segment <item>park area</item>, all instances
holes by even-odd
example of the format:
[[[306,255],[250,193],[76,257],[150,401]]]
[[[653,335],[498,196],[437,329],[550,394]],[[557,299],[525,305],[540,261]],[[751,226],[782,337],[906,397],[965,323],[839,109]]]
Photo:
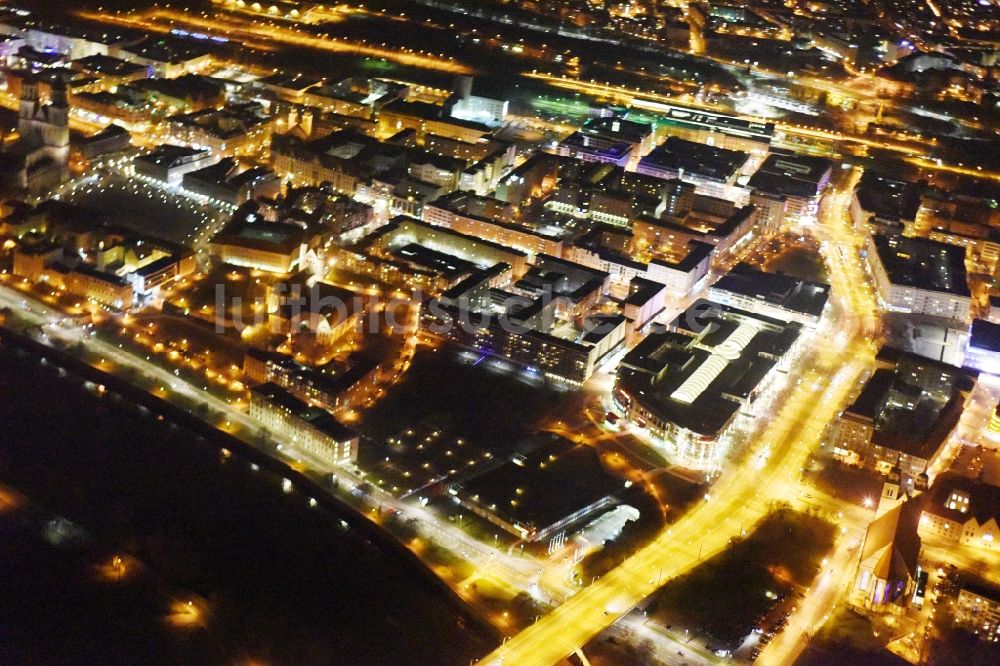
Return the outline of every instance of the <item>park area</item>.
[[[476,355],[462,354],[446,348],[422,348],[417,352],[403,381],[392,389],[381,402],[365,414],[359,429],[366,435],[391,447],[388,438],[398,439],[409,430],[435,430],[497,456],[512,450],[523,435],[534,431],[547,410],[555,408],[569,395],[564,389],[548,384],[526,380],[524,374],[490,359],[478,363]],[[420,450],[417,462],[422,465],[434,450]]]
[[[678,625],[706,635],[731,648],[739,645],[763,617],[783,599],[807,586],[819,572],[821,560],[834,544],[835,525],[812,515],[781,509],[765,518],[747,538],[732,541],[728,548],[688,573],[669,582],[655,596],[646,611],[666,625]]]

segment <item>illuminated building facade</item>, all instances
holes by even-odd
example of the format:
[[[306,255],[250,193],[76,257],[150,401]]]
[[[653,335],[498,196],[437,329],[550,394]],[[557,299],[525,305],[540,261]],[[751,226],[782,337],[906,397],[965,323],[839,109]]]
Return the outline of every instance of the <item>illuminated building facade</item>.
[[[511,206],[499,200],[463,192],[456,192],[424,205],[422,215],[424,222],[456,231],[456,232],[520,250],[531,256],[542,254],[561,256],[563,252],[563,241],[559,238],[544,235],[512,222],[513,211]]]
[[[528,269],[528,257],[526,253],[513,247],[424,222],[410,217],[398,216],[358,243],[358,249],[366,249],[383,254],[391,253],[394,249],[413,243],[472,262],[485,268],[501,263],[507,264],[515,277],[521,277]]]
[[[80,152],[83,157],[89,160],[102,156],[119,153],[128,149],[131,145],[131,134],[121,126],[116,124],[112,124],[103,130],[80,140],[79,145]]]
[[[351,354],[345,363],[332,363],[319,367],[301,365],[289,356],[281,353],[250,349],[245,354],[243,369],[244,382],[248,384],[259,384],[274,383],[309,405],[334,413],[343,412],[362,402],[376,391],[384,370],[378,359],[362,354]]]
[[[636,169],[637,173],[667,180],[677,179],[695,185],[696,193],[731,200],[746,199],[742,189],[736,186],[736,180],[748,163],[749,154],[694,142],[672,136],[641,160]]]
[[[453,95],[446,102],[446,106],[451,105],[451,117],[492,125],[501,125],[506,118],[509,105],[508,100],[492,98],[473,94],[474,81],[472,77],[464,76],[456,78]]]
[[[218,162],[219,158],[206,149],[171,145],[162,145],[146,154],[136,157],[132,163],[134,173],[143,177],[171,184],[180,184],[184,175],[207,167]]]
[[[967,397],[974,383],[974,374],[957,367],[891,348],[883,348],[878,354],[878,366],[854,402],[842,411],[834,429],[834,456],[843,461],[885,474],[897,470],[921,487],[926,487],[930,470],[943,454],[950,435],[957,424]]]
[[[223,263],[276,273],[288,273],[303,267],[310,251],[316,247],[320,239],[320,235],[296,224],[266,221],[256,212],[240,209],[234,219],[212,238],[210,248],[213,256]]]
[[[785,372],[798,347],[802,326],[700,300],[679,317],[668,330],[650,334],[626,355],[619,366],[613,395],[615,407],[635,426],[646,430],[679,465],[700,470],[718,469],[730,446],[740,438],[741,416],[753,416],[757,405],[767,403],[768,390]]]
[[[921,534],[969,547],[992,550],[1000,549],[1000,488],[953,472],[946,472],[937,477],[926,501],[920,521]]]
[[[472,144],[492,133],[491,127],[482,123],[465,120],[450,116],[448,107],[420,102],[410,102],[398,100],[384,106],[378,113],[378,127],[380,132],[386,135],[392,135],[404,129],[416,130],[418,143],[423,143],[428,135],[435,135]]]
[[[695,242],[712,246],[712,264],[718,265],[750,241],[753,235],[757,211],[752,205],[734,209],[731,202],[727,202],[730,213],[725,217],[715,214],[693,210],[682,218],[661,218],[637,217],[632,224],[635,251],[649,251],[655,256],[684,257]]]
[[[770,154],[749,180],[746,186],[749,190],[773,196],[785,198],[784,217],[792,221],[807,223],[815,221],[821,197],[829,184],[834,163],[826,158],[783,152]]]
[[[279,439],[279,443],[286,443],[293,447],[328,463],[341,464],[351,463],[357,460],[360,439],[357,433],[341,424],[324,410],[309,406],[276,384],[268,383],[252,387],[249,415],[260,422]]]
[[[263,167],[250,167],[245,169],[233,158],[224,158],[215,164],[186,174],[182,177],[182,186],[187,191],[230,206],[238,206],[252,199],[263,198],[274,199],[281,193],[281,182],[273,172]]]
[[[161,75],[156,78],[140,79],[118,87],[117,92],[121,93],[134,102],[147,103],[168,114],[183,113],[193,113],[203,110],[216,108],[226,103],[226,92],[224,84],[195,74],[189,74],[180,76],[175,75],[171,77]]]
[[[967,282],[964,249],[925,239],[875,234],[869,238],[867,253],[867,265],[875,283],[880,300],[886,308],[899,312],[932,316],[956,322],[968,322],[971,298]]]
[[[271,136],[271,166],[278,175],[297,185],[316,186],[326,182],[337,192],[351,196],[356,193],[361,179],[354,170],[345,165],[345,160],[339,157],[333,151],[336,138],[332,135],[314,140],[304,140],[291,134]]]
[[[756,190],[752,190],[748,201],[757,209],[756,227],[763,233],[775,233],[781,230],[784,223],[788,202],[787,197],[781,194],[774,194]]]
[[[819,323],[826,309],[830,289],[829,285],[799,279],[783,274],[766,273],[755,269],[746,263],[739,263],[708,289],[708,298],[714,302],[785,321],[797,321],[804,326],[813,327]]]
[[[370,118],[384,106],[404,97],[408,91],[408,87],[402,84],[383,80],[352,77],[330,84],[321,83],[304,89],[299,97],[295,101],[309,107],[327,112],[357,117]]]
[[[46,267],[63,259],[63,249],[61,245],[50,241],[42,237],[34,237],[28,236],[14,249],[13,256],[12,271],[14,275],[34,283],[42,279],[45,272]]]
[[[666,285],[639,277],[634,277],[630,284],[628,296],[622,301],[622,313],[630,322],[631,330],[640,330],[663,310],[668,289]]]
[[[255,102],[245,104],[230,104],[221,110],[210,108],[186,114],[171,116],[167,121],[172,140],[187,145],[209,149],[215,156],[240,155],[258,157],[269,142],[273,127],[273,119],[264,115],[261,106]]]
[[[22,84],[17,125],[19,137],[17,141],[4,145],[0,154],[0,185],[11,191],[25,191],[36,194],[65,181],[69,178],[68,160],[70,143],[69,106],[65,82],[60,79],[53,85],[51,103],[43,104],[39,95],[39,82],[33,77],[28,77]]]
[[[624,342],[628,329],[628,320],[622,315],[587,312],[600,296],[609,277],[581,266],[574,269],[570,263],[553,257],[539,257],[546,270],[536,267],[505,289],[495,287],[496,269],[482,271],[471,276],[438,298],[431,299],[421,311],[421,325],[425,331],[482,354],[498,357],[512,362],[533,373],[573,384],[581,384],[591,376],[601,361]]]
[[[872,613],[902,615],[910,605],[917,588],[917,581],[922,575],[919,562],[921,547],[921,541],[917,531],[919,512],[918,502],[904,498],[900,501],[881,503],[878,515],[867,529],[862,546],[857,570],[849,599],[852,603]],[[899,488],[891,484],[886,484],[886,488]]]
[[[67,273],[63,279],[63,283],[67,292],[87,299],[115,310],[124,310],[130,308],[133,302],[133,288],[128,280],[113,273],[105,272],[81,263],[77,268]]]
[[[994,587],[971,581],[963,584],[958,596],[955,608],[954,626],[966,629],[976,635],[982,640],[994,642],[1000,641],[1000,591]]]
[[[537,153],[513,169],[499,180],[494,197],[504,202],[519,206],[542,193],[545,182],[555,180],[558,169],[558,158],[544,153]]]
[[[712,245],[694,240],[687,245],[687,250],[679,260],[653,259],[649,264],[645,276],[650,280],[664,284],[670,297],[677,299],[689,296],[696,292],[699,286],[710,271],[714,249]]]
[[[268,297],[269,326],[272,333],[276,335],[295,336],[307,330],[314,335],[319,344],[329,346],[343,343],[345,339],[358,333],[365,310],[363,300],[359,294],[327,283],[310,280],[307,274],[299,273],[284,281],[271,286]]]
[[[570,157],[587,162],[602,162],[624,167],[645,155],[654,147],[654,136],[651,125],[614,117],[601,117],[588,120],[581,129],[561,141],[557,148],[557,154]]]

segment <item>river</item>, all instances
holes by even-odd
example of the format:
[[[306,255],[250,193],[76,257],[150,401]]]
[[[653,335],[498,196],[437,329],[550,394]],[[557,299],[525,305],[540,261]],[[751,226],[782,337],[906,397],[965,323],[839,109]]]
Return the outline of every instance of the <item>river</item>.
[[[82,380],[7,344],[0,347],[0,483],[25,495],[31,507],[0,512],[0,663],[201,664],[263,663],[284,664],[464,664],[491,648],[491,638],[411,561],[344,524],[335,507],[310,505],[307,495],[282,489],[282,478],[235,455],[227,458],[197,435],[160,419],[111,392],[101,395]],[[166,621],[174,605],[189,602],[197,611],[197,621],[179,628]],[[127,563],[124,575],[105,580],[94,572],[120,553]],[[52,537],[53,516],[62,516],[80,529],[73,538]]]

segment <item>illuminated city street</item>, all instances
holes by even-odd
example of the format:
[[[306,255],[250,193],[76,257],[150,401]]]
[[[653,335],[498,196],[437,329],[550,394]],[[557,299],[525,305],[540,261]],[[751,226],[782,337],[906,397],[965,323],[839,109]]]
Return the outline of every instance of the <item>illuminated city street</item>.
[[[757,471],[748,464],[722,472],[710,495],[684,518],[624,563],[502,646],[485,663],[554,664],[628,612],[656,588],[656,575],[667,579],[678,576],[724,548],[729,540],[767,514],[771,502],[799,494],[800,471],[810,453],[817,445],[828,422],[835,416],[875,352],[860,322],[868,318],[852,314],[871,311],[873,304],[865,277],[852,253],[828,253],[832,276],[840,277],[842,291],[835,282],[833,296],[840,296],[851,314],[837,323],[838,341],[831,345],[825,340],[818,342],[800,384],[758,436],[756,446],[770,449],[767,467]],[[803,626],[813,626],[823,618],[816,616],[843,581],[822,582],[809,598],[813,611],[804,611]],[[832,233],[846,225],[844,197],[828,207],[825,220]],[[848,556],[843,546],[834,560],[842,565]],[[775,656],[780,655],[781,643],[775,643]],[[823,387],[817,393],[815,383]],[[850,569],[838,568],[844,574]]]
[[[241,0],[52,4],[23,0],[0,4],[0,370],[11,421],[0,436],[0,529],[11,537],[16,617],[0,618],[0,660],[131,662],[561,665],[907,663],[970,663],[1000,646],[1000,412],[1000,18],[994,0],[783,2],[417,0],[270,4]],[[49,601],[63,589],[82,628],[48,642],[37,638],[68,622]],[[159,466],[179,478],[176,516],[166,488],[148,480]],[[83,395],[82,403],[28,398],[46,375],[54,396]],[[259,568],[262,598],[247,598]],[[73,566],[55,566],[71,543]]]

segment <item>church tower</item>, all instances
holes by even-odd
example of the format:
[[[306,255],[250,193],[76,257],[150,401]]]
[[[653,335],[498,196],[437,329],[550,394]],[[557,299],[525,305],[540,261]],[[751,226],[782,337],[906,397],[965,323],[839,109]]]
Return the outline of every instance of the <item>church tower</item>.
[[[41,192],[68,179],[70,174],[68,164],[70,145],[69,107],[65,80],[58,78],[52,82],[51,102],[43,105],[40,98],[39,81],[33,77],[28,77],[23,81],[19,108],[18,131],[20,136],[14,152],[18,155],[19,165],[10,175],[10,180],[20,189],[35,193]]]
[[[19,111],[18,133],[23,138],[28,137],[34,133],[36,128],[35,123],[35,118],[40,106],[39,91],[38,81],[33,76],[27,76],[22,83]]]
[[[900,468],[897,463],[891,470],[883,486],[876,513],[877,517],[881,516],[901,504],[909,498],[906,489],[902,483],[902,477]]]
[[[901,492],[901,488],[898,482],[886,481],[883,485],[882,493],[878,505],[876,513],[876,517],[883,515],[903,502],[906,498],[905,492]]]
[[[65,151],[68,157],[68,149],[70,140],[69,121],[69,107],[65,81],[61,78],[53,84],[51,103],[45,108],[46,123],[43,129],[43,143],[56,149],[58,153]]]

